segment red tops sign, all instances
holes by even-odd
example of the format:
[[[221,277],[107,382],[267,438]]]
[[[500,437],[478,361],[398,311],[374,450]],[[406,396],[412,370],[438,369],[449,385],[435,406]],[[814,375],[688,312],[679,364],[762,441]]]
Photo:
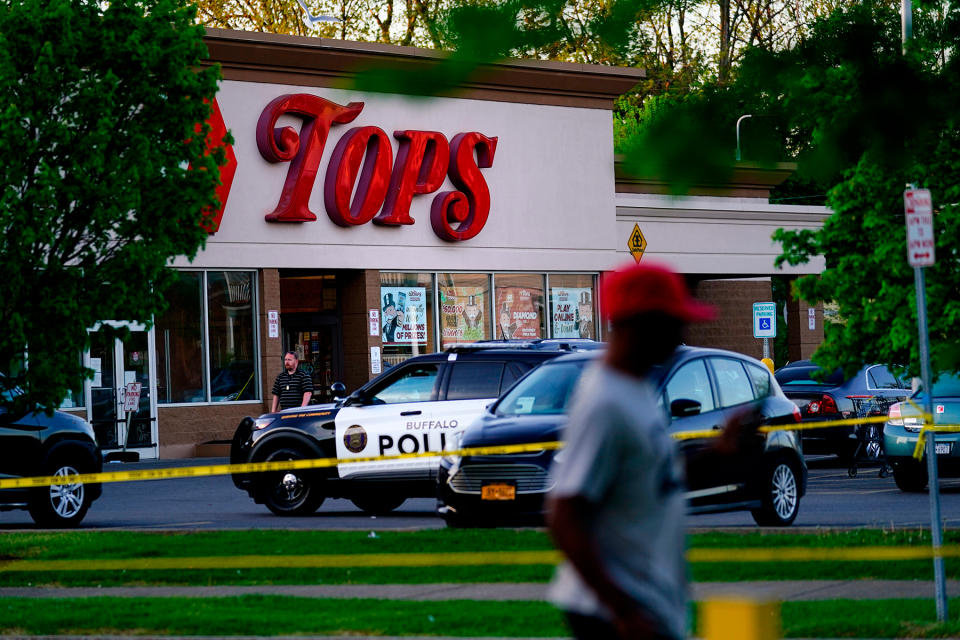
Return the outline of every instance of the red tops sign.
[[[431,226],[440,238],[450,241],[467,240],[477,235],[484,226],[490,210],[490,192],[480,169],[492,166],[498,140],[475,132],[457,134],[450,142],[440,132],[407,130],[395,131],[392,135],[401,142],[394,161],[390,138],[377,126],[352,127],[340,138],[333,151],[324,181],[324,202],[327,214],[334,223],[344,227],[372,222],[383,225],[409,225],[415,223],[409,211],[414,196],[437,192],[448,175],[457,190],[440,192],[434,197],[431,208]],[[265,217],[269,222],[311,222],[318,218],[309,208],[309,199],[314,186],[329,132],[334,125],[352,122],[363,109],[364,103],[354,102],[344,106],[310,94],[286,94],[271,101],[261,114],[257,125],[256,138],[260,153],[269,162],[289,162],[290,166],[276,209]],[[298,134],[292,127],[276,127],[277,120],[283,115],[300,117],[304,122]]]

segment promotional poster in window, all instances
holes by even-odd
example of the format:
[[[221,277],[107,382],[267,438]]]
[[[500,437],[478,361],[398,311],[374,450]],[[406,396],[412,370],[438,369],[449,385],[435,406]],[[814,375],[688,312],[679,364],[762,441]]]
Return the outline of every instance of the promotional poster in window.
[[[463,287],[440,287],[440,294],[441,311],[440,315],[441,329],[441,341],[444,346],[460,342],[473,342],[487,339],[487,325],[489,321],[485,315],[487,291],[484,287],[467,286]]]
[[[496,319],[497,339],[534,339],[541,338],[541,324],[540,310],[542,306],[542,289],[534,289],[526,287],[496,287],[496,307],[498,314]]]
[[[382,341],[384,346],[395,345],[409,345],[418,344],[426,347],[427,337],[426,288],[420,287],[381,287],[382,314],[381,319]]]
[[[592,288],[552,287],[551,292],[551,309],[553,328],[553,338],[573,338],[596,339],[595,325],[593,315]]]

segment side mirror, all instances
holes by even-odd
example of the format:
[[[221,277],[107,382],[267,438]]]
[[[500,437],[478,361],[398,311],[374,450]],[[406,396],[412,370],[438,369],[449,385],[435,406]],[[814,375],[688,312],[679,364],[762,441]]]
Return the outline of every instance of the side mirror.
[[[344,402],[344,406],[361,406],[370,404],[370,398],[367,392],[362,388],[356,390],[348,396]]]
[[[342,400],[346,397],[346,387],[344,383],[337,381],[339,382],[334,382],[331,386],[331,391],[334,397],[334,400],[338,402]]]
[[[690,399],[680,398],[671,402],[670,407],[670,413],[673,418],[681,418],[700,415],[702,407],[700,402]]]

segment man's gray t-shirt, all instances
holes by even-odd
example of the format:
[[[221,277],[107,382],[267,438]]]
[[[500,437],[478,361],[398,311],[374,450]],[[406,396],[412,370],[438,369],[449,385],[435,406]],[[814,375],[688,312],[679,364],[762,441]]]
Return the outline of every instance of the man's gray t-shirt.
[[[675,444],[666,430],[670,420],[657,401],[656,390],[647,382],[616,371],[601,362],[585,371],[571,401],[569,419],[565,433],[565,447],[551,471],[556,483],[552,493],[558,497],[581,496],[594,506],[596,516],[592,528],[595,546],[612,579],[660,620],[664,630],[679,639],[686,635],[686,583],[683,472]],[[577,614],[612,617],[569,563],[560,566],[550,586],[549,597],[560,608]]]

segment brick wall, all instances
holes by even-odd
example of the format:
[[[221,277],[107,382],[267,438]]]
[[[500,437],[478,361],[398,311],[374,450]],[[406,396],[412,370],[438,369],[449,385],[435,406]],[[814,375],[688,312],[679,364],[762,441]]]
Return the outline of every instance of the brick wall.
[[[771,285],[769,280],[702,280],[692,285],[691,289],[696,298],[714,305],[717,309],[717,317],[713,321],[688,327],[687,345],[720,348],[749,355],[759,359],[763,357],[763,341],[753,337],[753,303],[772,301]],[[770,351],[773,352],[773,340],[770,340]]]
[[[382,347],[380,334],[369,336],[369,309],[380,309],[380,274],[378,270],[344,272],[341,278],[341,302],[344,369],[344,383],[351,392],[364,384],[373,377],[370,360],[370,347]]]
[[[230,440],[240,420],[247,416],[257,416],[264,412],[260,404],[231,404],[218,405],[158,407],[159,458],[193,457],[196,453],[196,446],[205,442]]]

